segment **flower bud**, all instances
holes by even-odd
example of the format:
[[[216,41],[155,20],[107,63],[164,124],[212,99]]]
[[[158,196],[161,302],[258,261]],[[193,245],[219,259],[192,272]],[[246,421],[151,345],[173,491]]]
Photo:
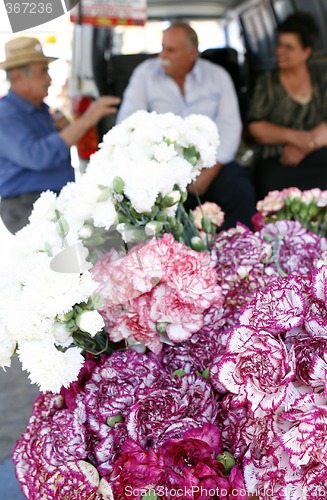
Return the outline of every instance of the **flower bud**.
[[[184,228],[183,224],[180,222],[178,220],[174,227],[173,232],[174,235],[177,236],[181,236],[183,234]]]
[[[147,491],[146,492],[141,498],[143,499],[150,500],[157,500],[158,498],[158,496],[153,489],[151,489]]]
[[[111,196],[111,191],[109,187],[105,186],[98,185],[100,192],[97,198],[97,202],[103,202],[108,200]]]
[[[167,322],[157,322],[156,325],[156,330],[160,333],[166,333],[167,327],[170,324]]]
[[[182,203],[185,203],[186,199],[187,201],[188,195],[188,193],[186,189],[185,191],[181,192],[181,199]]]
[[[151,221],[145,225],[145,234],[148,236],[157,236],[162,231],[163,227],[162,223],[159,221]]]
[[[104,325],[104,321],[102,317],[98,311],[84,311],[76,317],[76,323],[79,328],[84,332],[89,333],[93,337],[97,333],[103,329]]]
[[[228,475],[235,464],[236,463],[234,458],[232,454],[230,452],[226,451],[225,451],[222,453],[217,455],[216,458],[217,461],[223,464],[224,468],[224,474]]]
[[[156,199],[155,203],[156,205],[160,205],[162,200],[162,196],[161,193],[159,193]]]
[[[166,221],[167,217],[167,214],[162,210],[160,210],[157,214],[155,218],[157,219],[155,220],[162,222]]]
[[[82,240],[89,239],[92,235],[94,231],[94,227],[90,224],[84,224],[78,233],[79,236]]]
[[[302,203],[300,199],[299,198],[296,198],[292,199],[289,206],[290,210],[294,213],[296,213],[300,210]]]
[[[61,238],[65,238],[67,235],[69,231],[69,225],[65,218],[62,216],[60,216],[60,217],[57,221],[56,229]]]
[[[316,217],[319,213],[321,209],[321,208],[316,205],[317,204],[311,203],[308,206],[308,216],[314,218],[312,217]]]
[[[204,215],[201,220],[201,224],[202,228],[205,233],[210,233],[212,229],[212,226],[210,218],[208,216]]]
[[[174,205],[179,202],[181,198],[181,194],[180,191],[174,190],[169,193],[163,198],[161,202],[161,206],[164,208],[170,207]]]
[[[204,251],[207,249],[205,244],[201,238],[196,236],[191,239],[191,248],[197,251]]]
[[[115,415],[111,417],[108,417],[107,420],[107,425],[112,428],[116,425],[114,424],[124,421],[124,418],[120,413]]]

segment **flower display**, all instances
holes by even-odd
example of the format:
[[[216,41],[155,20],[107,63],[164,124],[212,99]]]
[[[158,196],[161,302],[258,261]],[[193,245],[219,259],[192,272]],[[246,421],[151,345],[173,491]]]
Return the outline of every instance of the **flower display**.
[[[218,283],[221,287],[223,302],[221,313],[211,320],[211,328],[214,320],[217,324],[217,328],[226,330],[236,324],[243,307],[253,298],[254,294],[265,290],[274,278],[290,275],[305,275],[326,258],[327,239],[304,229],[299,221],[290,221],[286,220],[268,224],[260,230],[254,233],[248,228],[241,225],[218,234],[211,248],[211,255],[218,277]]]
[[[192,116],[185,119],[169,114],[138,112],[109,132],[81,178],[65,187],[59,196],[46,191],[35,204],[29,224],[15,235],[9,266],[1,275],[0,366],[9,366],[12,355],[17,354],[31,381],[42,389],[25,432],[14,448],[13,459],[23,494],[30,500],[79,500],[170,499],[265,500],[271,498],[293,500],[327,497],[326,425],[327,421],[327,282],[326,193],[318,189],[302,192],[295,188],[271,193],[258,204],[255,232],[241,224],[217,234],[225,214],[214,204],[204,204],[188,214],[184,207],[188,184],[194,181],[201,170],[214,165],[219,139],[215,125],[205,117]]]
[[[59,394],[40,394],[34,406],[33,417],[15,449],[13,457],[23,493],[30,499],[103,499],[144,498],[151,494],[153,498],[173,498],[177,491],[185,492],[186,498],[211,498],[213,491],[220,498],[231,498],[232,491],[245,491],[241,472],[234,463],[229,469],[230,474],[226,476],[221,435],[218,425],[218,410],[217,397],[212,387],[204,378],[193,375],[178,376],[170,373],[164,368],[157,358],[150,354],[141,354],[130,348],[101,359],[96,363],[87,361],[78,381],[69,389]],[[73,471],[68,480],[68,470]],[[248,498],[241,494],[236,498]]]
[[[318,491],[327,493],[327,466],[325,458],[325,423],[327,409],[325,386],[326,312],[326,266],[320,266],[305,275],[276,278],[264,291],[259,293],[243,308],[236,326],[231,329],[225,352],[210,366],[210,382],[220,391],[225,388],[228,413],[223,418],[224,434],[235,456],[242,459],[245,483],[248,491],[261,492],[260,498],[264,498],[263,492],[269,492],[273,497],[297,500],[317,497]],[[234,437],[241,434],[242,438],[237,445]]]
[[[327,466],[324,460],[324,449],[315,444],[316,428],[322,429],[319,439],[323,439],[326,408],[326,291],[327,267],[324,263],[327,241],[322,236],[306,231],[298,221],[278,221],[255,233],[241,225],[217,235],[210,253],[196,252],[168,235],[134,246],[126,255],[112,249],[97,260],[89,272],[98,286],[97,291],[101,296],[96,313],[102,315],[109,338],[117,346],[110,356],[104,353],[94,357],[88,355],[77,380],[56,394],[42,394],[36,401],[30,423],[13,451],[16,472],[24,494],[29,498],[59,499],[68,497],[77,499],[172,498],[181,490],[183,498],[266,499],[268,495],[299,500],[304,490],[309,498],[327,485]],[[81,310],[76,312],[74,321],[83,326],[94,312]]]
[[[94,264],[111,250],[133,268],[136,262],[125,254],[133,247],[141,242],[147,245],[154,236],[162,237],[166,233],[172,234],[181,244],[175,252],[185,256],[184,243],[191,244],[192,238],[202,239],[195,226],[183,208],[187,185],[194,180],[201,170],[214,165],[219,139],[215,124],[205,116],[196,115],[183,119],[172,114],[159,115],[155,113],[138,112],[106,134],[99,151],[92,156],[87,172],[76,181],[65,186],[58,196],[49,191],[42,194],[34,205],[29,224],[16,234],[7,271],[2,274],[2,309],[0,315],[0,361],[2,367],[10,366],[11,355],[17,353],[32,382],[38,384],[41,390],[57,392],[75,380],[84,362],[84,352],[112,352],[100,310],[99,284],[90,270]],[[202,326],[202,313],[212,302],[208,295],[219,290],[213,286],[213,270],[205,263],[206,257],[195,259],[195,253],[188,256],[184,265],[193,263],[198,270],[196,275],[188,276],[186,267],[178,273],[179,282],[173,283],[172,270],[164,268],[165,280],[152,291],[153,298],[152,317],[147,317],[148,330],[142,336],[140,319],[145,319],[153,283],[147,276],[159,281],[161,276],[155,262],[149,262],[150,270],[144,259],[143,282],[139,272],[131,286],[142,287],[137,292],[131,311],[110,334],[113,340],[142,338],[149,347],[152,331],[154,351],[159,351],[158,328],[163,336],[166,325],[171,342],[180,341],[196,332]],[[159,257],[152,253],[160,265],[169,255]],[[198,288],[192,288],[196,278],[203,280]],[[199,298],[199,306],[193,310],[192,299]],[[117,284],[119,280],[118,267],[114,266]],[[189,320],[181,318],[188,308]],[[211,292],[203,291],[207,283]],[[201,274],[202,263],[207,270]],[[168,291],[165,301],[160,299]],[[184,282],[179,293],[175,293]],[[131,292],[125,289],[125,296]]]

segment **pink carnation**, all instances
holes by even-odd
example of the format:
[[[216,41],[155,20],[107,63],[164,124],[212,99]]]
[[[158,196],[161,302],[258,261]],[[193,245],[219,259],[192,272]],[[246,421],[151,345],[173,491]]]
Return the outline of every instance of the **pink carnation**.
[[[127,345],[141,344],[141,348],[148,348],[156,354],[160,353],[165,334],[171,343],[179,343],[188,339],[203,326],[203,317],[206,310],[213,305],[221,305],[221,289],[217,282],[217,273],[212,267],[209,254],[193,251],[181,243],[175,241],[172,235],[165,234],[161,240],[152,240],[148,244],[134,248],[125,258],[112,261],[111,256],[101,258],[93,269],[93,274],[99,283],[100,291],[104,298],[104,303],[100,310],[112,341],[117,342],[124,340]]]
[[[225,213],[221,210],[220,206],[214,203],[210,202],[204,202],[201,206],[197,206],[193,211],[194,217],[194,222],[197,229],[202,230],[202,217],[204,216],[208,217],[211,223],[219,227],[223,224],[224,220]]]

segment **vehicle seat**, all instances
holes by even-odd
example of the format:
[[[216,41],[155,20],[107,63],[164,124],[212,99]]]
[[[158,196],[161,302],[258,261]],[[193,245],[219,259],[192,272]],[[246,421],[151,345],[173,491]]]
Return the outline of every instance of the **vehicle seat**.
[[[135,54],[111,54],[109,60],[105,62],[106,66],[106,86],[105,93],[108,95],[114,95],[122,98],[124,91],[135,68],[146,59],[155,57],[159,54],[140,53]],[[245,86],[242,81],[237,51],[229,46],[225,48],[213,48],[207,49],[200,54],[201,57],[221,66],[230,74],[235,86],[239,101],[242,118],[245,116],[247,100],[244,90]],[[104,119],[100,131],[100,135],[114,125],[115,121],[115,114]]]

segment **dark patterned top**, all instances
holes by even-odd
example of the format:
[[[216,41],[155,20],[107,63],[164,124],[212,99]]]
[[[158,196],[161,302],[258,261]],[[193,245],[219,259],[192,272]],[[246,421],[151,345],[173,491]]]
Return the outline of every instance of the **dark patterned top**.
[[[257,121],[268,121],[274,124],[297,130],[309,130],[316,126],[323,121],[327,121],[327,72],[313,65],[310,69],[313,92],[311,101],[306,104],[301,104],[293,99],[287,92],[280,81],[278,70],[266,72],[259,76],[251,99],[248,116],[248,122]],[[278,145],[272,144],[260,146],[263,159],[281,154],[283,145]]]

